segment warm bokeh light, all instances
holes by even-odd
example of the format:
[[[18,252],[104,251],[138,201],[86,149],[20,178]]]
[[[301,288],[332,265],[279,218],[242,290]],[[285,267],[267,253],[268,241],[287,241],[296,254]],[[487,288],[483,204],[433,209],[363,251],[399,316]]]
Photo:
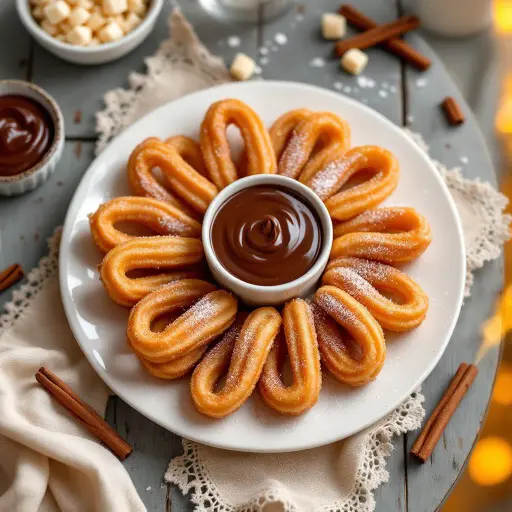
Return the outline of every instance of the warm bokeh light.
[[[512,474],[512,447],[505,439],[498,437],[487,437],[479,441],[476,446],[471,457],[468,468],[470,477],[476,484],[483,486],[490,486],[497,485],[506,481]]]
[[[492,400],[498,404],[507,406],[512,405],[512,364],[503,362],[496,380],[492,396]]]
[[[496,118],[496,127],[499,132],[503,134],[508,134],[512,133],[512,73],[507,73],[504,79],[502,96]]]
[[[509,330],[512,330],[512,316],[510,312],[512,311],[512,286],[508,285],[505,289],[498,302],[495,314],[484,323],[482,328],[483,332],[483,341],[476,358],[477,363],[481,360],[490,348],[499,344]]]
[[[509,0],[496,0],[494,3],[494,24],[497,31],[498,32],[503,34],[512,33],[512,2]]]

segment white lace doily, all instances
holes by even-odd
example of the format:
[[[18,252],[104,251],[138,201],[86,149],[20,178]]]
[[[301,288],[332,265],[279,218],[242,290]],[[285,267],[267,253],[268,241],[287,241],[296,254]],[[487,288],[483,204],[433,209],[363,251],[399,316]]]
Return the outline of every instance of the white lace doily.
[[[49,254],[40,260],[38,266],[34,268],[29,272],[21,286],[13,291],[12,299],[4,305],[4,310],[0,316],[0,336],[13,325],[16,320],[28,309],[31,304],[33,297],[39,292],[46,281],[55,274],[58,268],[58,261],[59,247],[61,235],[61,228],[57,228],[52,237],[48,240]]]
[[[167,481],[177,484],[184,493],[191,492],[191,501],[197,505],[197,510],[218,512],[259,509],[270,503],[279,502],[285,511],[306,510],[352,512],[359,511],[370,512],[376,509],[372,491],[388,479],[385,460],[392,450],[391,437],[419,428],[425,411],[422,406],[423,396],[417,391],[386,418],[368,429],[340,443],[307,451],[279,455],[243,454],[216,449],[183,440],[184,454],[171,461],[166,476]],[[154,56],[147,59],[147,75],[133,74],[129,77],[130,88],[112,90],[105,97],[106,108],[96,116],[99,135],[97,150],[101,151],[110,140],[137,119],[160,105],[187,93],[231,80],[221,59],[211,55],[198,39],[192,28],[178,10],[174,10],[170,19],[171,38],[163,43]],[[503,244],[509,235],[510,217],[502,214],[507,200],[488,184],[464,179],[459,169],[447,169],[438,162],[434,162],[454,197],[463,224],[467,257],[466,297],[473,279],[472,273],[486,262],[499,256]],[[407,132],[426,152],[427,147],[419,135]]]
[[[507,197],[497,191],[488,183],[464,178],[459,167],[449,169],[443,164],[436,160],[431,160],[445,181],[456,204],[463,230],[466,253],[466,270],[465,297],[469,297],[474,271],[482,267],[486,261],[490,261],[499,257],[502,251],[503,245],[510,237],[510,225],[512,221],[512,216],[503,213],[508,203]],[[429,147],[420,134],[404,128],[404,132],[424,151],[428,154]]]

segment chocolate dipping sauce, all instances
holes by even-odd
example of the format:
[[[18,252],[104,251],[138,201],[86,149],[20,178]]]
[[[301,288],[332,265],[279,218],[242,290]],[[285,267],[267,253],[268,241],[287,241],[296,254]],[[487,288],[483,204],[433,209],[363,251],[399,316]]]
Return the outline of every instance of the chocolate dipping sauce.
[[[323,238],[320,220],[316,211],[304,198],[289,189],[279,186],[259,185],[242,190],[231,197],[220,207],[213,220],[210,235],[213,249],[218,259],[228,272],[245,282],[257,285],[268,286],[278,285],[290,282],[302,276],[313,266],[321,251]]]
[[[19,174],[31,168],[41,160],[52,144],[54,129],[53,123],[49,114],[39,103],[26,97],[15,95],[0,96],[0,176],[10,176]]]

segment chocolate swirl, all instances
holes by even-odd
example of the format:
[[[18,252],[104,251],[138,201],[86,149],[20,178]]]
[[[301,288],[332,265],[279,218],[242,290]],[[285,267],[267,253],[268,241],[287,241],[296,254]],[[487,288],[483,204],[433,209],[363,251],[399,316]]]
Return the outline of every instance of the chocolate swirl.
[[[227,200],[219,209],[212,223],[211,240],[214,252],[221,263],[231,274],[246,282],[258,285],[269,286],[287,283],[304,275],[313,265],[320,253],[322,244],[322,233],[318,216],[313,207],[305,200],[294,192],[284,187],[266,186],[256,186],[242,190]]]
[[[48,112],[38,103],[28,98],[14,95],[0,96],[0,176],[10,176],[19,174],[29,169],[39,162],[48,150],[53,140],[53,124]]]

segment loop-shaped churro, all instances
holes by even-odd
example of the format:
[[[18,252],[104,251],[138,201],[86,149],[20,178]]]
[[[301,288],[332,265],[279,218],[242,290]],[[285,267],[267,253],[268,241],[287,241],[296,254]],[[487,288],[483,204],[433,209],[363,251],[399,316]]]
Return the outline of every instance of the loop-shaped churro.
[[[150,197],[170,203],[190,215],[204,214],[208,206],[217,193],[217,187],[193,168],[181,157],[173,146],[165,143],[154,137],[147,139],[137,146],[131,155],[127,165],[128,180],[133,193],[137,195]],[[165,184],[160,183],[152,173],[154,168],[159,168]]]
[[[207,176],[207,172],[205,167],[203,158],[199,143],[189,137],[182,135],[176,135],[165,140],[165,143],[172,146],[183,159],[196,171],[203,176]]]
[[[173,282],[159,288],[139,301],[132,309],[128,320],[127,337],[132,348],[139,356],[152,363],[166,363],[181,358],[194,351],[200,349],[222,334],[234,322],[237,310],[237,300],[232,294],[224,290],[215,290],[214,286],[204,281],[192,279],[186,279]],[[160,332],[151,331],[151,326],[158,317],[174,311],[178,308],[189,305],[198,296],[202,297]]]
[[[202,413],[211,417],[218,418],[225,417],[240,407],[251,394],[260,377],[263,366],[274,341],[279,332],[282,322],[281,317],[276,309],[269,307],[263,307],[253,311],[246,319],[239,333],[235,331],[216,345],[205,355],[192,374],[191,385],[191,394],[195,407]],[[227,370],[225,385],[219,392],[215,390],[217,384]]]
[[[130,307],[158,287],[173,281],[202,276],[201,268],[198,264],[202,262],[204,257],[203,247],[201,241],[197,239],[172,236],[168,237],[159,236],[157,237],[141,237],[119,244],[106,254],[100,268],[100,277],[110,297],[118,304]],[[157,274],[140,277],[130,277],[126,274],[136,270],[159,270]]]
[[[409,262],[419,257],[427,248],[431,241],[431,231],[427,220],[413,208],[405,207],[384,207],[367,211],[348,221],[339,224],[334,227],[334,238],[330,258],[335,259],[342,257],[351,256],[380,261],[391,265]]]
[[[287,303],[283,310],[284,337],[280,336],[276,341],[266,360],[258,386],[263,399],[272,409],[284,414],[298,415],[304,413],[316,403],[321,389],[321,373],[319,352],[313,314],[309,305],[302,299],[296,299]],[[283,348],[287,349],[293,379],[293,383],[289,386],[284,385],[281,378],[282,366],[286,352]]]
[[[322,286],[315,294],[315,322],[320,353],[324,364],[337,380],[352,386],[364,385],[375,378],[381,370],[385,360],[386,348],[382,328],[365,307],[347,293],[340,289],[333,286]],[[350,339],[340,331],[339,326],[343,327],[353,339],[352,344]]]
[[[143,366],[149,373],[155,377],[166,380],[175,380],[185,375],[191,371],[202,357],[208,348],[207,345],[194,350],[181,357],[165,363],[153,363],[147,360],[136,352],[131,345],[130,341],[127,339],[128,344],[140,361]],[[198,296],[191,296],[189,304],[186,304],[181,307],[189,306],[203,295],[201,292]],[[175,320],[178,316],[180,315],[176,315]]]
[[[160,235],[174,235],[197,238],[201,236],[201,227],[200,223],[169,203],[147,197],[127,196],[113,199],[101,205],[95,213],[90,216],[90,228],[95,244],[105,254],[114,247],[136,237],[126,233],[116,226],[118,223],[129,222],[143,226]]]
[[[322,280],[323,284],[336,286],[349,294],[366,307],[383,328],[395,331],[408,331],[420,325],[425,318],[428,308],[428,297],[419,285],[407,275],[394,267],[373,261],[356,258],[341,258],[330,262]],[[383,294],[389,295],[400,302],[397,303]]]
[[[334,159],[320,156],[310,163],[300,176],[300,181],[311,188],[323,200],[332,218],[338,220],[345,220],[353,217],[370,208],[374,208],[388,197],[396,188],[399,178],[399,165],[395,156],[390,152],[377,146],[359,146],[352,149]],[[351,178],[363,172],[369,176],[366,180],[345,190],[339,191]]]
[[[295,110],[289,111],[282,115],[274,122],[269,131],[270,137],[278,162],[295,129],[300,123],[311,116],[312,111],[305,109],[297,109]]]
[[[350,147],[350,129],[348,123],[335,114],[327,112],[318,112],[310,115],[296,126],[279,158],[278,174],[297,179],[303,170],[309,174],[308,165],[318,169],[318,161],[325,161],[328,157],[333,159],[344,153]],[[311,158],[313,154],[319,145],[321,149]]]
[[[165,363],[153,363],[139,356],[141,363],[150,374],[158,378],[168,380],[175,380],[191,372],[193,369],[202,358],[208,347],[207,345],[196,349],[181,357]]]
[[[231,150],[226,136],[226,132],[229,125],[234,124],[239,128],[245,147],[244,166],[246,175],[275,173],[277,167],[274,153],[268,132],[261,119],[247,104],[235,99],[225,99],[212,104],[206,114],[201,126],[200,143],[205,163],[210,178],[220,190],[238,179],[238,172],[231,156]]]

